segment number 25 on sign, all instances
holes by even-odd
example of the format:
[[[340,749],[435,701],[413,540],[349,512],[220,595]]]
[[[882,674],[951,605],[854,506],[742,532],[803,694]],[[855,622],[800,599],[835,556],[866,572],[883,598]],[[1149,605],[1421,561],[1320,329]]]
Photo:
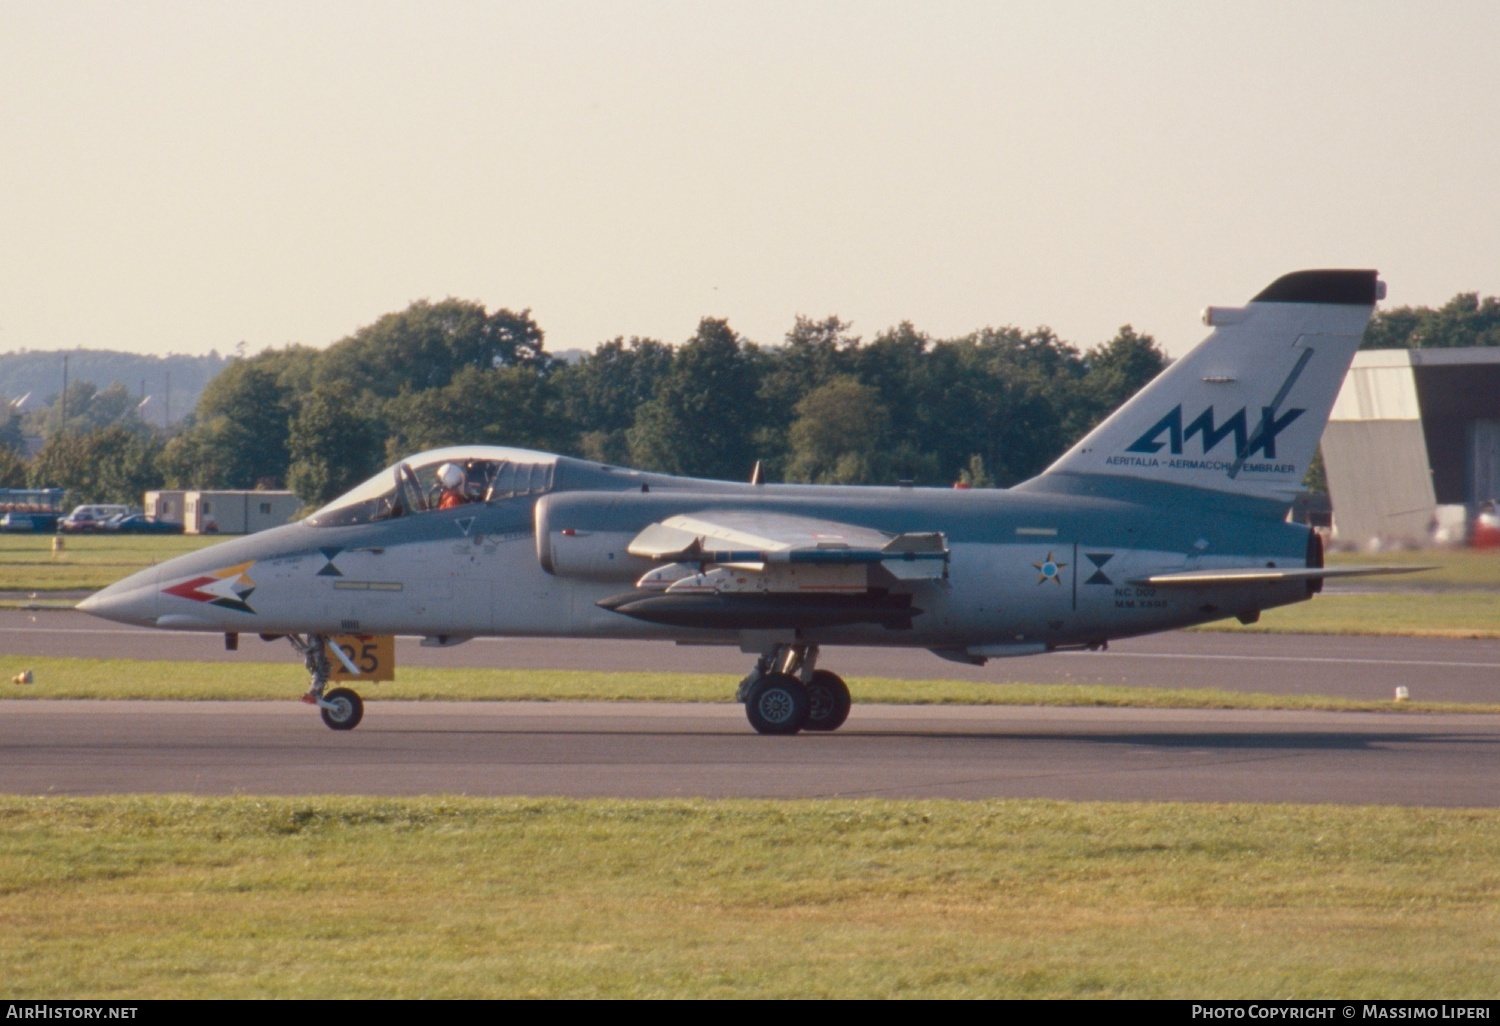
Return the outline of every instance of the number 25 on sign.
[[[394,637],[390,635],[339,635],[330,637],[328,657],[331,672],[329,676],[331,680],[389,681],[394,679]],[[334,645],[338,646],[347,660],[359,670],[359,674],[351,674],[344,662],[331,650]]]

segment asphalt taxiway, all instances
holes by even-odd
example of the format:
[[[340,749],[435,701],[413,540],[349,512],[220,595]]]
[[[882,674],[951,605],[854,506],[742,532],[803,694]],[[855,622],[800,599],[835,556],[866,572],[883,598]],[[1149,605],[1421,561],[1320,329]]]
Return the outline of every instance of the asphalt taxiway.
[[[7,702],[0,705],[0,791],[27,794],[148,793],[311,793],[742,797],[1038,797],[1113,800],[1274,801],[1461,806],[1500,805],[1500,715],[925,706],[859,704],[859,677],[1117,684],[1388,698],[1403,685],[1416,700],[1500,701],[1500,640],[1175,633],[1114,643],[1107,652],[1054,654],[973,667],[944,662],[921,650],[827,649],[822,663],[851,679],[857,704],[846,726],[834,735],[755,736],[738,705],[643,703],[401,702],[370,695],[363,725],[347,734],[327,730],[312,709],[293,700],[303,685],[302,669],[286,644],[243,638],[238,652],[225,652],[221,636],[166,633],[115,626],[69,611],[4,611],[0,613],[0,655],[266,662],[288,682],[286,702]],[[426,649],[401,638],[397,665],[744,673],[751,658],[732,648],[679,646],[663,642],[480,639],[449,649]]]
[[[751,733],[738,706],[652,703],[370,702],[362,726],[348,734],[328,731],[310,708],[294,702],[17,702],[6,703],[0,716],[0,790],[24,794],[164,793],[557,795],[582,797],[953,798],[1041,797],[1062,799],[1293,802],[1489,807],[1500,805],[1500,716],[1425,715],[1069,708],[858,706],[837,734],[766,738]]]

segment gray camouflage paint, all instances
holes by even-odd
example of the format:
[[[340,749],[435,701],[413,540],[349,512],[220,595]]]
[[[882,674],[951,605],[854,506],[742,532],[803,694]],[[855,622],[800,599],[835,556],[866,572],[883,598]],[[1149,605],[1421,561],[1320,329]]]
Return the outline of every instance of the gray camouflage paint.
[[[1151,573],[1248,565],[1305,566],[1307,529],[1266,518],[1257,504],[1175,487],[1170,506],[1159,502],[1162,486],[1121,481],[1102,496],[1028,488],[985,490],[746,485],[607,470],[565,457],[556,458],[555,487],[541,504],[532,496],[420,513],[364,525],[319,528],[303,522],[223,543],[132,576],[87,600],[84,610],[147,626],[244,633],[376,633],[740,640],[737,633],[650,625],[594,605],[629,588],[653,564],[627,555],[624,548],[642,528],[674,514],[729,509],[799,514],[892,532],[942,531],[952,552],[947,580],[906,583],[921,613],[908,631],[867,625],[806,631],[801,639],[813,643],[955,648],[1022,641],[1061,645],[1085,644],[1193,624],[1306,599],[1305,583],[1193,589],[1142,588],[1125,582]],[[166,593],[167,589],[247,563],[248,611]],[[588,544],[600,552],[587,576],[546,572],[538,553],[538,520],[544,545]],[[481,458],[533,458],[533,454],[475,447],[463,450]],[[1051,559],[1058,571],[1048,577],[1037,567]]]

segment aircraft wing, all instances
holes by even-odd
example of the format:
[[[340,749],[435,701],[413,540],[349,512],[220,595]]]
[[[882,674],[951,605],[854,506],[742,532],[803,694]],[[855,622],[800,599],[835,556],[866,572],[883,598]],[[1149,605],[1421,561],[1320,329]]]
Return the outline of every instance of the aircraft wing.
[[[626,548],[630,554],[664,563],[641,578],[634,591],[602,600],[598,605],[627,616],[669,625],[729,629],[776,629],[878,623],[893,629],[910,628],[912,618],[923,611],[911,605],[912,594],[890,591],[894,583],[945,578],[949,553],[945,537],[939,532],[894,534],[828,520],[759,511],[714,510],[669,517],[642,530]]]
[[[627,546],[631,555],[665,562],[721,565],[761,571],[779,564],[846,566],[879,564],[899,579],[939,578],[944,576],[949,553],[942,533],[891,534],[868,528],[794,515],[753,511],[716,510],[708,512],[674,516],[648,526]]]
[[[1431,570],[1432,566],[1356,566],[1352,567],[1262,568],[1236,568],[1172,572],[1128,580],[1129,584],[1138,586],[1193,587],[1286,581],[1323,580],[1333,578],[1400,574]]]

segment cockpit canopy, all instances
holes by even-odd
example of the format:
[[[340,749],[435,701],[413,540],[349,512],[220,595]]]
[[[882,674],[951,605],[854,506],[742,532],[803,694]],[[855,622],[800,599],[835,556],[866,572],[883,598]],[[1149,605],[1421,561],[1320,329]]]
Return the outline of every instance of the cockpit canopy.
[[[318,527],[352,526],[469,504],[540,495],[552,489],[557,457],[544,453],[500,447],[463,446],[420,453],[387,468],[313,513],[305,522]],[[459,478],[455,487],[445,487],[441,477]],[[458,468],[460,476],[447,469],[451,467]]]

